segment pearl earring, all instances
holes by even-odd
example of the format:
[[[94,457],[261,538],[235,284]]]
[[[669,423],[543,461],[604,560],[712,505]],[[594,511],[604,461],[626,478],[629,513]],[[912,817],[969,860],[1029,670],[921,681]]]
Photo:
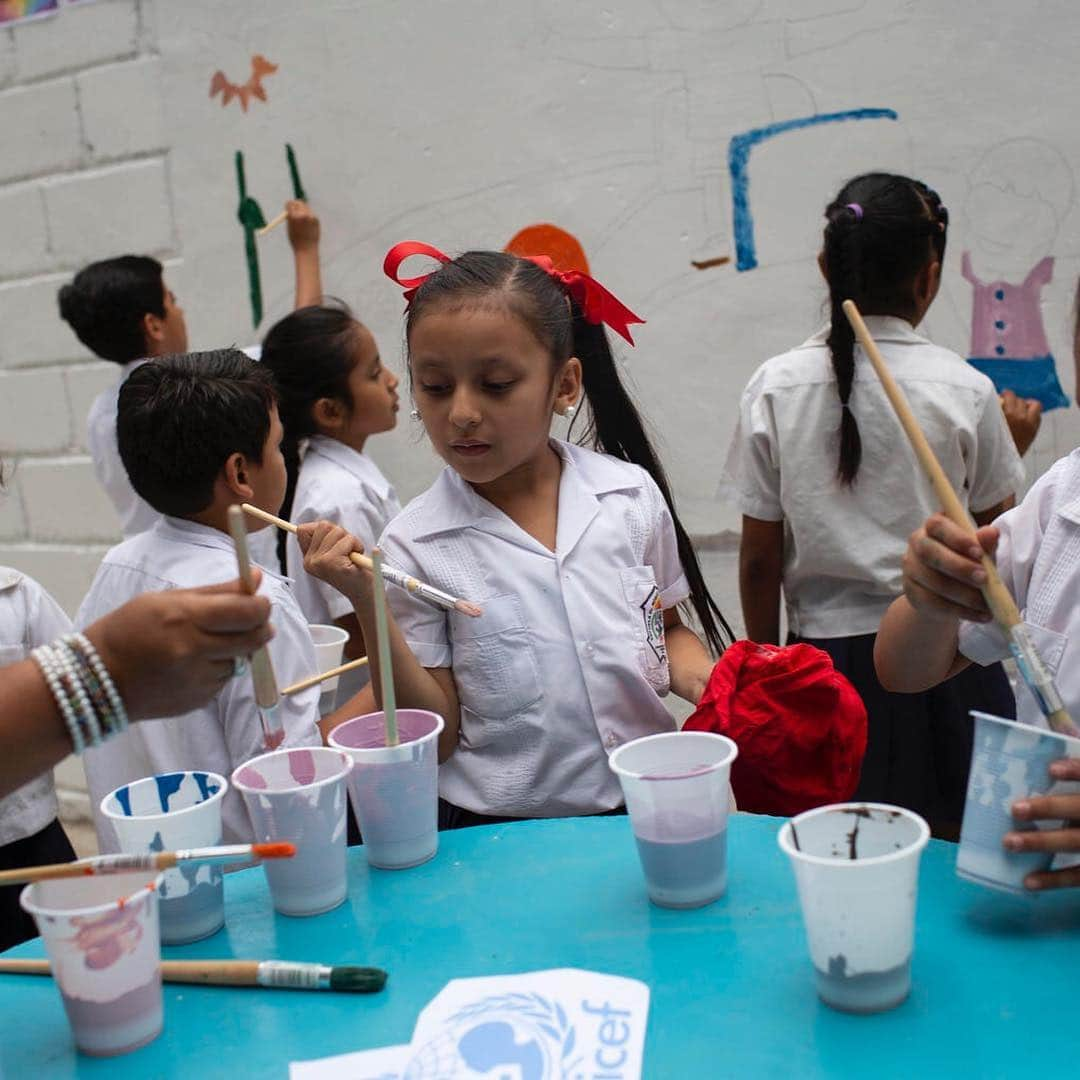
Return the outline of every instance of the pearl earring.
[[[576,412],[576,406],[572,405],[568,405],[564,410],[563,414],[568,420],[572,420]]]
[[[420,411],[416,408],[413,408],[410,413],[410,418],[415,421],[420,421],[421,417]]]

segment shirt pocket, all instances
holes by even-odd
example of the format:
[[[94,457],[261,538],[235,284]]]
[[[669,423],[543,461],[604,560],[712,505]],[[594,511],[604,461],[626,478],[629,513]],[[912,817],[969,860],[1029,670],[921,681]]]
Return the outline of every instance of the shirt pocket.
[[[460,615],[453,616],[453,671],[462,708],[481,720],[504,720],[525,712],[542,697],[542,689],[534,649],[519,596],[506,594],[481,600],[483,614],[478,618]],[[465,741],[474,747],[490,740],[493,734],[466,721],[462,724]]]
[[[663,609],[652,566],[635,566],[620,569],[620,580],[639,670],[658,694],[666,694],[670,688],[670,674],[667,656]]]

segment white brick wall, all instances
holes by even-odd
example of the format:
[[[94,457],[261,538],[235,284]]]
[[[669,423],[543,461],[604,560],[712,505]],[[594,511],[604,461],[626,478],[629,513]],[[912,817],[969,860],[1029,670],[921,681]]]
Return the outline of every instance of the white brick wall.
[[[153,0],[99,0],[65,9],[57,16],[0,29],[0,114],[3,118],[4,151],[0,156],[0,451],[7,489],[0,497],[0,564],[17,566],[44,584],[70,614],[75,612],[106,549],[120,537],[117,517],[95,480],[85,449],[85,416],[94,397],[118,377],[115,365],[94,361],[59,317],[56,292],[86,261],[131,251],[169,257],[172,267],[180,264],[168,172],[166,128],[163,119]],[[57,774],[63,814],[85,814],[89,809],[80,765],[68,760]]]

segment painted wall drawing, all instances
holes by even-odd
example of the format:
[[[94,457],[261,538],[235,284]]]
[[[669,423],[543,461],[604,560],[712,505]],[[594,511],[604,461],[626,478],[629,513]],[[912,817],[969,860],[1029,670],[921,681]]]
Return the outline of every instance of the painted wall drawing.
[[[220,69],[214,73],[211,80],[209,96],[213,98],[220,93],[222,98],[222,107],[226,106],[235,98],[239,101],[242,111],[247,112],[249,102],[254,97],[266,103],[267,95],[263,83],[263,79],[277,72],[278,67],[259,53],[251,57],[251,73],[244,83],[238,84],[230,81]]]
[[[589,274],[589,264],[583,247],[576,237],[556,225],[542,223],[529,226],[516,233],[506,246],[506,251],[521,256],[546,255],[551,258],[556,269],[563,271],[575,270]]]
[[[972,318],[969,362],[992,379],[998,391],[1009,389],[1022,397],[1038,399],[1046,411],[1066,407],[1070,402],[1061,385],[1044,323],[1041,291],[1052,281],[1055,259],[1050,254],[1061,224],[1073,201],[1073,176],[1067,161],[1053,146],[1033,138],[1019,138],[999,144],[984,155],[975,168],[965,209],[970,247],[962,253],[961,273],[972,286]]]
[[[838,112],[808,116],[779,122],[737,134],[731,138],[728,150],[728,166],[730,175],[733,223],[736,251],[736,270],[741,271],[751,270],[757,266],[753,219],[749,197],[749,158],[753,147],[786,132],[837,122],[876,119],[898,120],[898,115],[894,110],[885,108],[860,108]]]

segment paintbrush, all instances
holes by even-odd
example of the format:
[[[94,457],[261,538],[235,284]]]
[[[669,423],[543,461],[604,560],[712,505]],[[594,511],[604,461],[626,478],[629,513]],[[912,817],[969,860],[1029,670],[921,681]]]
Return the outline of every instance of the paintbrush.
[[[455,597],[435,587],[422,582],[402,571],[383,564],[382,571],[386,580],[435,606],[448,610],[454,610],[460,613],[474,618],[482,615],[482,608],[472,602]],[[291,523],[250,504],[244,503],[241,509],[250,515],[293,534],[297,533],[297,527]],[[372,561],[369,557],[353,551],[350,555],[351,561],[357,566],[368,570],[372,570]]]
[[[991,557],[983,551],[981,563],[987,579],[981,590],[988,607],[1004,633],[1022,676],[1037,702],[1051,729],[1062,734],[1076,736],[1080,734],[1067,712],[1050,673],[1035,648],[1015,602],[1001,578]],[[843,310],[860,344],[871,363],[921,465],[928,476],[947,517],[971,533],[971,539],[977,543],[974,524],[957,495],[925,436],[901,388],[895,381],[853,301],[844,300]]]
[[[0,885],[22,884],[48,880],[130,872],[172,869],[181,863],[226,864],[244,860],[290,858],[296,854],[295,844],[288,842],[269,842],[252,844],[225,845],[165,852],[129,853],[99,856],[72,862],[14,869],[0,872]]]
[[[216,960],[189,960],[185,961],[163,960],[161,964],[161,975],[164,982],[220,986],[323,990],[368,993],[382,991],[388,974],[382,969],[356,966],[334,966],[311,963],[278,961]],[[0,974],[51,975],[48,959],[0,959]]]
[[[389,634],[381,551],[376,547],[372,552],[374,587],[374,610],[376,626],[378,669],[385,729],[385,746],[390,747],[399,746],[394,680],[391,659],[391,644]]]
[[[264,748],[269,751],[280,746],[284,738],[284,731],[277,716],[279,697],[276,678],[267,646],[262,646],[251,656],[250,664],[256,704],[258,708],[264,736]],[[242,509],[234,504],[228,511],[228,527],[235,546],[240,581],[245,591],[252,596],[256,591],[252,574],[246,527]]]
[[[282,689],[281,696],[288,696],[330,679],[357,669],[369,663],[369,658],[365,656],[345,663],[321,673],[308,677]]]

